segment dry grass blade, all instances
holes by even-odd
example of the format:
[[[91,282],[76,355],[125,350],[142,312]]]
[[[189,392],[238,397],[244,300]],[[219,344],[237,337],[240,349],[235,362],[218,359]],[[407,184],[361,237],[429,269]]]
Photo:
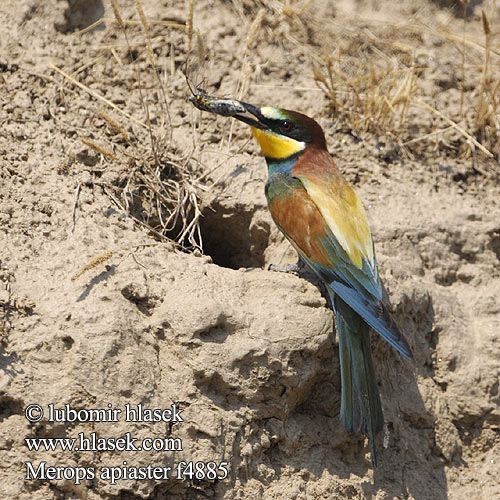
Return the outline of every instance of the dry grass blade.
[[[142,127],[148,129],[147,125],[142,122],[124,111],[116,105],[110,101],[77,80],[72,77],[68,74],[50,62],[49,66],[63,76],[68,80],[98,100],[104,103],[110,107],[130,120],[131,120]]]
[[[127,132],[125,131],[121,125],[112,118],[101,109],[97,109],[99,110],[97,112],[100,117],[104,119],[111,129],[112,129],[120,134],[126,141],[130,143],[130,138]]]
[[[72,282],[76,280],[86,272],[93,269],[99,265],[109,260],[113,255],[113,251],[109,251],[101,255],[95,257],[88,263],[77,273],[71,278]]]
[[[258,12],[254,20],[251,25],[245,42],[244,57],[248,57],[249,54],[254,45],[256,37],[266,14],[266,10],[262,7]]]
[[[482,10],[482,21],[486,42],[482,72],[481,83],[478,96],[478,103],[474,126],[478,132],[482,132],[486,121],[485,119],[487,114],[487,106],[485,106],[485,98],[487,91],[487,82],[490,58],[491,36],[491,32],[488,20],[484,10]]]
[[[194,0],[189,0],[188,5],[188,9],[186,19],[186,30],[188,45],[188,54],[192,51],[193,31],[193,24],[194,4]]]
[[[490,158],[494,158],[494,155],[465,130],[452,120],[438,110],[429,105],[425,103],[414,100],[413,103],[418,106],[431,112],[435,114],[444,120],[453,128],[459,132],[466,140],[470,145],[474,146]]]
[[[491,50],[494,35],[491,29],[489,20],[484,10],[482,10],[482,23],[485,40],[485,45],[480,86],[478,90],[478,94],[477,103],[475,107],[475,117],[473,126],[474,134],[482,144],[487,145],[499,155],[500,150],[498,145],[500,141],[500,121],[498,116],[500,109],[500,99],[499,95],[500,83],[500,76],[498,73],[498,68],[492,68],[491,59],[492,54]]]
[[[146,43],[147,55],[149,60],[152,67],[156,69],[156,64],[154,59],[152,47],[151,42],[151,38],[149,26],[146,19],[140,0],[136,0],[136,9],[139,15],[142,26],[146,36]]]
[[[110,0],[114,14],[115,18],[117,22],[123,31],[125,28],[125,23],[124,23],[117,5],[116,0]]]
[[[141,4],[140,0],[136,0],[136,8],[139,14],[142,26],[144,30],[146,37],[146,44],[148,57],[158,83],[162,97],[162,101],[164,106],[164,110],[167,117],[167,121],[170,129],[170,137],[171,135],[171,121],[168,102],[166,95],[164,86],[159,74],[153,53],[150,30]]]
[[[101,146],[90,140],[86,138],[80,138],[80,141],[94,150],[99,153],[113,160],[117,160],[117,158],[115,154]]]

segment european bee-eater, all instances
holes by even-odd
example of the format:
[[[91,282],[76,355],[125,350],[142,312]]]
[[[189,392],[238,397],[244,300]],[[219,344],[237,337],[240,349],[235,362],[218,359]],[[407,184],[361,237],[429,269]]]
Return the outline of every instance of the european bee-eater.
[[[273,220],[298,253],[299,259],[306,263],[325,284],[335,313],[339,345],[341,376],[341,418],[348,432],[358,432],[361,428],[370,440],[372,464],[376,466],[375,434],[383,428],[383,415],[370,348],[370,326],[406,358],[413,359],[409,347],[382,301],[382,287],[378,272],[373,242],[364,207],[352,188],[344,178],[327,149],[324,132],[316,121],[298,112],[268,107],[261,108],[239,101],[221,99],[218,107],[204,101],[204,109],[215,113],[222,106],[224,116],[232,116],[250,125],[253,134],[259,144],[268,166],[268,179],[264,189]],[[191,100],[197,104],[195,95]]]

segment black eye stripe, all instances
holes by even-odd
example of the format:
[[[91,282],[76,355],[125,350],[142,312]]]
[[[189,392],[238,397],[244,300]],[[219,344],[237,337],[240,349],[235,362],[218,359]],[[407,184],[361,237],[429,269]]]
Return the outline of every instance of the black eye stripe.
[[[268,122],[271,129],[277,133],[291,138],[303,142],[312,142],[312,135],[311,131],[305,128],[298,125],[290,120],[276,119],[269,119]],[[288,126],[289,128],[285,127]]]
[[[282,132],[289,132],[297,128],[294,123],[289,120],[277,119],[272,119],[271,122],[271,128],[277,132],[279,133]]]

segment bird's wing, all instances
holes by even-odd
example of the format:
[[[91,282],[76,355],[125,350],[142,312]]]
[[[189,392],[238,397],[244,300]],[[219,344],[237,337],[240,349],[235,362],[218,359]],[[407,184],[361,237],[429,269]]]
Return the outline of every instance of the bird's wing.
[[[410,350],[389,313],[381,301],[382,294],[372,245],[370,254],[365,241],[356,242],[356,238],[368,238],[371,246],[371,238],[363,209],[362,215],[352,216],[355,221],[360,221],[367,229],[356,232],[355,222],[342,223],[333,211],[338,208],[345,217],[350,217],[350,212],[336,200],[331,206],[321,209],[301,179],[280,174],[275,174],[270,177],[266,187],[266,194],[273,219],[279,228],[315,273],[374,329],[406,357],[411,358]],[[331,220],[336,221],[335,231],[343,230],[343,240],[349,243],[348,249],[356,248],[361,256],[361,265],[357,266],[338,239],[323,212],[328,213]],[[361,206],[360,201],[352,202],[352,207]],[[321,189],[314,192],[317,198]],[[345,233],[347,227],[350,232]]]
[[[293,173],[300,181],[321,214],[326,225],[324,243],[330,254],[336,258],[333,264],[344,273],[353,287],[357,289],[362,288],[378,299],[382,299],[382,289],[378,276],[378,271],[372,238],[365,210],[361,202],[354,191],[341,175],[326,172],[319,174]]]

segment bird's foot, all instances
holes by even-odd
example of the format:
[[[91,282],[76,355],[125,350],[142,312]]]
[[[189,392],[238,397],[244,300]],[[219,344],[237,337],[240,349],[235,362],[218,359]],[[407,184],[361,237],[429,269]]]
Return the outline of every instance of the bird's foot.
[[[299,260],[295,263],[290,265],[284,266],[278,266],[274,264],[270,264],[268,268],[268,270],[278,272],[293,273],[297,273],[304,268],[305,264],[303,260],[300,257]]]

